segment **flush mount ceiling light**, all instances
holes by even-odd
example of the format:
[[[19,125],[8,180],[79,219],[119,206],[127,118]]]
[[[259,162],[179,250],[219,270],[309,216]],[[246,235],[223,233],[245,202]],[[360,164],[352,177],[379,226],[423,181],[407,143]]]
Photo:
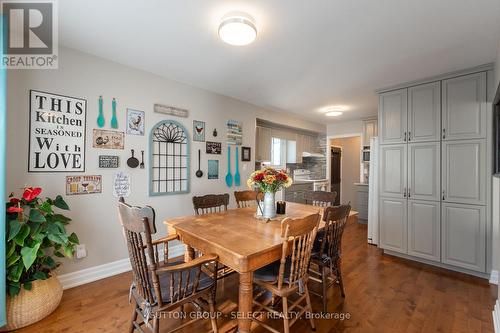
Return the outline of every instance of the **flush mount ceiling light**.
[[[336,105],[334,106],[328,106],[320,109],[319,111],[328,115],[328,113],[331,113],[340,112],[339,116],[342,112],[346,110],[346,107],[341,105]]]
[[[232,45],[239,46],[247,45],[253,42],[256,38],[257,34],[257,30],[252,17],[244,13],[237,12],[228,14],[223,17],[218,30],[218,34],[221,40],[228,44]]]
[[[339,111],[331,111],[333,112],[328,112],[324,115],[331,117],[335,117],[339,116],[343,114],[343,112]]]

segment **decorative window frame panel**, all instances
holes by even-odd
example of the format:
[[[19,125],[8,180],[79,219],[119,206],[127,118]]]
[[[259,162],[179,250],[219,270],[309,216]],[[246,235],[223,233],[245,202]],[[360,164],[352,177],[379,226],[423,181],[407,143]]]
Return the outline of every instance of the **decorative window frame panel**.
[[[149,196],[172,195],[190,193],[190,176],[191,172],[190,165],[190,138],[189,133],[184,125],[174,120],[164,120],[155,124],[150,131],[149,140]],[[181,140],[186,142],[175,142],[167,141],[165,147],[165,151],[162,150],[163,142],[157,140],[155,133],[159,127],[171,125],[182,131],[181,138],[178,133],[168,133],[164,132],[166,140]],[[185,159],[185,166],[178,167],[174,164],[180,161],[175,158]],[[174,149],[174,154],[169,154],[167,150],[172,145]],[[177,170],[181,172],[179,180],[175,178]],[[171,169],[175,179],[170,179],[169,168]],[[169,191],[169,182],[173,182],[172,189]],[[162,172],[166,172],[165,178],[162,178]],[[182,182],[177,190],[177,182]],[[162,167],[161,161],[166,162],[164,167]],[[165,186],[165,190],[162,190],[162,182]],[[173,164],[169,166],[168,162],[173,162]],[[185,169],[185,176],[181,173]],[[154,177],[159,174],[159,178]],[[179,147],[179,151],[175,150]],[[161,159],[159,163],[157,159]]]

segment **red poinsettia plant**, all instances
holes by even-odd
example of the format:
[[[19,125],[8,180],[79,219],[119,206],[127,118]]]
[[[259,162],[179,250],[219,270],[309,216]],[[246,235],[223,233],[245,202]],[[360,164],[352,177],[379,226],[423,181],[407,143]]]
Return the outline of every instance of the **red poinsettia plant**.
[[[261,170],[254,171],[251,175],[247,181],[247,185],[251,188],[257,188],[261,192],[267,193],[268,192],[275,193],[283,187],[289,187],[292,183],[292,178],[287,174],[285,170],[280,170],[269,167]]]
[[[71,219],[57,212],[56,209],[69,210],[68,205],[59,194],[55,199],[47,198],[43,199],[39,197],[43,190],[38,187],[25,187],[22,196],[18,198],[11,194],[6,204],[7,226],[6,239],[7,237],[6,255],[7,293],[12,296],[17,295],[22,287],[27,290],[31,289],[33,280],[43,280],[49,278],[51,271],[58,267],[59,263],[55,261],[54,257],[73,257],[76,245],[80,241],[75,233],[67,234],[66,227]]]

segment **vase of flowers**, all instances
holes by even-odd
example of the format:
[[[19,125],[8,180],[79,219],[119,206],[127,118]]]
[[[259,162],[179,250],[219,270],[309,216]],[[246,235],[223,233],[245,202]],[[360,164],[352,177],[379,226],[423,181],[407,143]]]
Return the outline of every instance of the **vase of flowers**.
[[[253,172],[247,181],[247,185],[251,188],[256,189],[263,193],[264,193],[264,198],[262,210],[262,217],[267,219],[274,218],[276,215],[275,193],[283,187],[289,187],[292,183],[292,178],[287,174],[285,170],[279,170],[269,167],[264,169],[255,171]]]
[[[66,227],[72,220],[56,210],[69,210],[68,206],[60,195],[53,199],[49,198],[40,199],[41,188],[26,187],[19,199],[12,194],[6,204],[6,266],[7,302],[7,324],[0,331],[8,331],[29,325],[49,315],[58,305],[62,296],[62,287],[55,273],[55,269],[60,266],[55,257],[63,257],[72,258],[79,240],[75,233],[67,234]]]

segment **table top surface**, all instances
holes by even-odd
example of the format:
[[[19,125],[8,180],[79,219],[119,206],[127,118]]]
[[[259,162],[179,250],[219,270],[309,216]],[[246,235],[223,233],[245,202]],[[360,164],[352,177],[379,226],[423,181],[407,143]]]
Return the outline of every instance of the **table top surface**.
[[[311,214],[318,213],[322,213],[323,208],[309,205],[287,202],[286,211],[286,215],[269,221],[260,220],[255,217],[256,207],[252,207],[233,209],[224,212],[180,217],[166,220],[164,223],[173,228],[182,236],[188,236],[210,244],[210,246],[223,249],[232,253],[232,255],[242,258],[257,255],[265,252],[282,245],[281,232],[281,223],[282,219],[287,217],[294,218],[302,218]],[[357,215],[357,212],[351,211],[350,216]]]

